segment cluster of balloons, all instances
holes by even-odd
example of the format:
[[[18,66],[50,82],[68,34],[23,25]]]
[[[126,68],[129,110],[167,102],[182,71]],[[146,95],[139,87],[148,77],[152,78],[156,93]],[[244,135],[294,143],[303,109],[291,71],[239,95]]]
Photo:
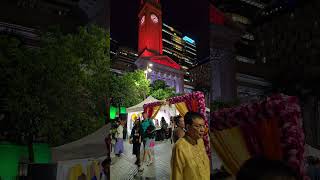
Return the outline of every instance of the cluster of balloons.
[[[139,119],[140,119],[140,118],[142,115],[142,113],[133,113],[131,116],[131,120],[134,122]]]

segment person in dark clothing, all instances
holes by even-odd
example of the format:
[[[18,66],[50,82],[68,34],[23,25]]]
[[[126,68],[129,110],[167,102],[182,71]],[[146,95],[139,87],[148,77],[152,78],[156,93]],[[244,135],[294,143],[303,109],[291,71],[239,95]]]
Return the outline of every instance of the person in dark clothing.
[[[162,117],[161,120],[161,140],[167,139],[166,138],[166,133],[168,126],[168,125],[164,117]]]
[[[238,173],[237,172],[236,180],[278,180],[282,179],[291,180],[300,180],[299,176],[298,175],[293,169],[283,162],[279,160],[270,160],[266,158],[262,157],[255,157],[246,161],[241,167]]]
[[[140,154],[140,150],[142,139],[142,132],[141,130],[139,121],[136,121],[136,122],[131,132],[130,139],[130,143],[134,144],[133,145],[133,151],[132,153],[137,156],[136,157],[137,159],[135,163],[138,167],[140,172],[144,170],[141,168]]]
[[[179,115],[180,116],[177,116],[174,118],[176,126],[178,126],[174,129],[173,134],[173,141],[174,143],[177,142],[178,139],[184,137],[185,135],[185,128],[184,130],[185,126],[184,119],[183,117]]]
[[[101,163],[102,169],[102,171],[100,175],[100,180],[109,180],[110,178],[110,172],[111,158],[107,158]]]
[[[124,122],[123,136],[123,139],[126,140],[127,138],[127,124],[128,123]]]
[[[310,180],[319,180],[320,178],[320,161],[319,159],[315,157],[310,156],[308,157],[307,158],[307,172],[306,170],[308,177],[309,175]]]
[[[105,142],[107,150],[107,157],[111,157],[112,147],[112,135],[110,134],[109,133],[105,139]]]

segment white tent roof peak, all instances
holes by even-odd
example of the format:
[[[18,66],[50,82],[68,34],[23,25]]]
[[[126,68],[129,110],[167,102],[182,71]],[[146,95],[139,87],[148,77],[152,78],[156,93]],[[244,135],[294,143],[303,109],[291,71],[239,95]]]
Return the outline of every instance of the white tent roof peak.
[[[146,104],[159,101],[160,100],[158,100],[151,96],[148,97],[143,101],[138,104],[133,106],[126,109],[128,113],[131,112],[143,111],[143,105]]]

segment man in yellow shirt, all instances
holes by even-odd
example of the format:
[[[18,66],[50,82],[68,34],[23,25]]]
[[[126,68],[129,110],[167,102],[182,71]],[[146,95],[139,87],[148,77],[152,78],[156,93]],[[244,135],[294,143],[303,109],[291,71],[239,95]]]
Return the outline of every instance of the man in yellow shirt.
[[[186,130],[186,133],[184,137],[179,139],[176,143],[172,151],[171,166],[171,180],[210,180],[210,164],[209,159],[206,152],[203,140],[203,136],[205,132],[205,124],[204,119],[201,114],[194,112],[188,112],[184,118]]]

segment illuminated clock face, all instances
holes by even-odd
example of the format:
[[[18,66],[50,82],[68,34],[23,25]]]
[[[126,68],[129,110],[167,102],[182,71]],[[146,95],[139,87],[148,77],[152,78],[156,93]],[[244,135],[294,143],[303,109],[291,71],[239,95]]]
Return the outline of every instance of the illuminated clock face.
[[[141,25],[143,24],[145,20],[145,16],[143,16],[140,21]]]
[[[155,14],[151,14],[151,16],[150,16],[152,21],[154,22],[152,23],[158,23],[158,18]]]

